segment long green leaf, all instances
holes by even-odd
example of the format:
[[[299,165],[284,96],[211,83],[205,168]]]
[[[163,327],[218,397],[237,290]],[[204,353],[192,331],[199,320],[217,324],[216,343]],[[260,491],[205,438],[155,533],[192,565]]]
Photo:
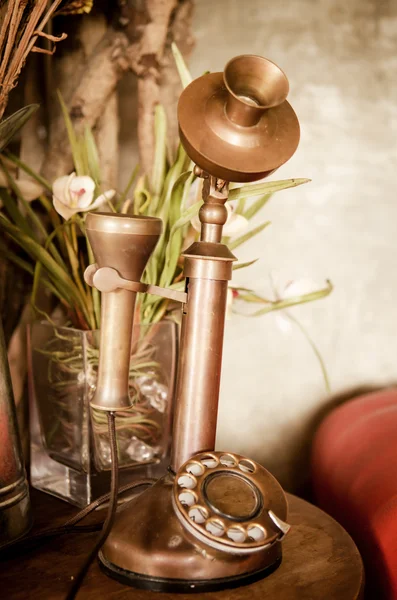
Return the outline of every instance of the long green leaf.
[[[132,172],[130,177],[125,188],[116,204],[116,208],[117,212],[119,212],[127,198],[129,192],[131,188],[134,183],[136,178],[139,171],[139,165],[137,164]]]
[[[258,199],[250,206],[243,212],[243,216],[247,219],[249,220],[259,212],[263,207],[270,199],[272,195],[273,194],[265,194]]]
[[[177,158],[176,162],[172,165],[168,172],[164,183],[163,192],[161,197],[161,201],[159,207],[159,216],[165,221],[167,220],[169,205],[171,200],[173,187],[181,174],[184,170],[185,161],[187,156],[185,151],[181,145],[179,145],[178,150]]]
[[[196,202],[187,209],[173,226],[173,230],[175,230],[181,227],[182,227],[188,223],[198,214],[199,210],[203,203],[203,201],[201,200]]]
[[[166,147],[167,123],[165,111],[162,105],[158,104],[155,108],[155,119],[154,123],[155,135],[155,148],[151,181],[151,187],[154,198],[153,201],[154,202],[153,213],[155,213],[160,195],[164,184],[166,161]]]
[[[186,153],[180,144],[178,148],[178,155],[176,161],[169,170],[165,179],[164,188],[160,201],[160,205],[156,215],[152,216],[159,216],[165,224],[168,218],[169,206],[171,201],[173,188],[176,182],[183,171],[187,157]],[[157,270],[162,269],[164,265],[165,253],[169,231],[165,226],[151,259],[157,263]]]
[[[85,149],[86,159],[88,170],[87,174],[92,177],[95,182],[96,186],[99,187],[101,183],[100,164],[97,146],[92,132],[90,128],[86,127],[84,131],[84,143]]]
[[[32,265],[18,256],[7,248],[0,242],[1,255],[5,257],[8,260],[24,270],[28,273],[33,276],[34,274],[34,269]],[[49,290],[52,294],[65,304],[65,299],[58,290],[47,278],[43,278],[42,282]]]
[[[266,221],[245,234],[229,242],[228,246],[230,250],[232,250],[236,248],[250,239],[255,236],[262,231],[268,226],[272,223],[270,221]]]
[[[333,285],[328,279],[326,287],[316,291],[301,295],[282,299],[274,301],[268,306],[252,314],[251,316],[260,316],[274,311],[288,308],[294,306],[314,301],[327,296],[333,291]]]
[[[160,286],[166,286],[170,285],[174,277],[175,271],[180,255],[183,240],[182,229],[174,226],[171,227],[169,239],[166,248],[164,266],[160,280]],[[193,173],[187,172],[181,174],[175,183],[172,192],[172,203],[180,210],[186,182],[194,177]],[[177,219],[174,223],[178,223]]]
[[[16,156],[8,151],[5,152],[5,156],[21,169],[45,188],[48,192],[52,193],[52,187],[48,181],[33,170]]]
[[[237,263],[233,265],[233,271],[234,271],[248,267],[252,265],[258,261],[260,259],[255,259],[250,261],[242,263]]]
[[[14,199],[8,192],[5,188],[0,188],[0,197],[5,208],[8,214],[12,220],[19,229],[26,234],[34,238],[35,234],[28,224],[26,220],[22,215],[19,210],[17,203]]]
[[[315,355],[319,363],[327,393],[331,393],[331,387],[329,378],[327,370],[325,364],[324,360],[316,344],[307,331],[300,322],[294,317],[287,312],[285,312],[286,317],[298,327],[302,334],[306,339]]]
[[[0,255],[12,262],[27,272],[32,276],[34,272],[34,267],[28,262],[24,260],[16,254],[9,249],[0,239]]]
[[[32,288],[31,297],[31,303],[35,308],[36,306],[36,298],[38,291],[40,283],[42,268],[42,263],[37,261],[35,267],[34,271]]]
[[[0,124],[0,152],[6,147],[12,138],[18,130],[22,128],[24,124],[28,121],[34,112],[39,108],[39,104],[31,104],[19,110],[4,120]]]
[[[191,83],[193,79],[180,51],[174,41],[171,46],[172,51],[173,55],[179,75],[183,88],[185,88]]]
[[[195,175],[190,171],[185,171],[180,175],[175,183],[173,188],[168,217],[168,224],[171,229],[180,217],[193,179]]]
[[[0,222],[1,226],[8,234],[13,239],[33,257],[37,261],[41,262],[51,278],[53,282],[60,290],[69,304],[78,306],[89,322],[89,320],[84,302],[80,295],[78,290],[70,277],[66,273],[43,247],[28,235],[24,233],[17,227],[7,220],[4,216],[0,214]]]
[[[71,148],[73,159],[74,164],[77,175],[86,175],[83,162],[81,155],[80,145],[75,133],[72,122],[65,103],[61,94],[59,90],[57,90],[58,97],[61,107],[62,114],[64,119],[68,137]]]
[[[229,191],[229,200],[238,200],[241,198],[246,198],[253,197],[265,194],[270,194],[289,188],[298,186],[311,181],[310,179],[302,178],[300,179],[294,179],[275,181],[245,186],[233,189]]]
[[[44,226],[42,221],[36,212],[32,208],[30,203],[25,200],[17,184],[13,179],[10,174],[3,161],[0,158],[0,165],[6,176],[9,184],[14,193],[22,204],[27,214],[41,235],[46,238],[48,234]],[[66,268],[65,262],[54,244],[50,243],[48,248],[55,259],[65,270]],[[30,232],[27,231],[32,238],[36,239],[35,235],[29,226]],[[25,217],[21,214],[22,220],[26,223]]]

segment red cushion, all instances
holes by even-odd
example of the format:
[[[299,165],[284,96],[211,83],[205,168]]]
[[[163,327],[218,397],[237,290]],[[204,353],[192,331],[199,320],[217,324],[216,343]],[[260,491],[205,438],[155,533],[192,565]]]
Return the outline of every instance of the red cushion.
[[[340,522],[355,540],[364,560],[369,587],[377,598],[397,599],[397,389],[390,389],[359,397],[337,408],[322,423],[315,437],[312,458],[312,471],[314,491],[318,505]]]

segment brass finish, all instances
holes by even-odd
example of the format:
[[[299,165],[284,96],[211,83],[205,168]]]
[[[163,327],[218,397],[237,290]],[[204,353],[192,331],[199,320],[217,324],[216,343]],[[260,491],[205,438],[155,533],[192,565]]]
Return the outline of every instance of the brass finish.
[[[171,459],[171,468],[174,472],[194,454],[204,450],[212,450],[215,446],[225,316],[227,299],[228,280],[231,279],[232,262],[236,259],[225,246],[219,243],[213,242],[214,236],[221,240],[224,204],[227,200],[227,186],[212,176],[204,180],[203,193],[204,204],[199,213],[199,217],[202,224],[201,240],[183,253],[185,260],[184,272],[188,280],[188,300],[182,315],[181,342],[181,351],[177,383]],[[215,229],[211,228],[211,218],[219,213]]]
[[[0,321],[0,430],[1,434],[0,441],[0,547],[23,535],[31,527],[31,518],[29,492],[18,431],[13,392],[2,325]]]
[[[86,283],[95,287],[101,292],[111,292],[119,289],[123,289],[135,292],[146,293],[164,297],[178,302],[185,303],[187,299],[187,293],[176,290],[165,289],[155,285],[132,281],[122,278],[116,270],[110,267],[104,267],[100,268],[96,265],[90,265],[86,270],[84,276]]]
[[[207,452],[194,455],[194,460],[188,460],[179,470],[174,481],[173,499],[177,514],[184,525],[201,541],[226,552],[245,553],[257,551],[274,543],[280,538],[280,530],[271,517],[269,511],[276,515],[284,522],[287,517],[287,504],[284,492],[273,476],[259,464],[233,453]]]
[[[204,491],[206,502],[215,512],[231,519],[244,520],[254,516],[259,508],[260,503],[257,489],[239,476],[229,476],[228,474],[220,473],[206,482]],[[236,506],[236,499],[238,499],[238,503]]]
[[[281,559],[281,544],[276,542],[250,554],[235,554],[217,549],[199,542],[180,521],[175,512],[172,500],[173,494],[174,477],[170,474],[160,480],[152,487],[128,503],[118,515],[112,530],[100,554],[101,562],[112,572],[112,567],[136,574],[141,578],[163,578],[188,581],[191,585],[200,581],[217,580],[227,580],[227,578],[256,572],[276,563]]]
[[[90,214],[87,219],[87,230],[97,264],[87,269],[86,280],[104,291],[98,388],[92,405],[107,410],[118,410],[128,406],[128,372],[134,304],[137,290],[179,300],[183,304],[179,364],[176,394],[170,472],[149,489],[123,507],[100,554],[102,565],[113,576],[136,586],[149,588],[199,591],[247,583],[250,577],[264,577],[281,562],[281,539],[288,530],[286,496],[277,481],[261,466],[237,454],[214,452],[217,419],[224,327],[228,286],[235,257],[222,242],[222,230],[227,218],[228,181],[252,181],[267,176],[290,158],[299,143],[299,123],[287,100],[288,82],[283,72],[272,62],[258,56],[240,56],[229,62],[224,72],[205,75],[192,82],[181,95],[178,112],[181,141],[191,159],[196,163],[195,175],[203,178],[203,205],[199,212],[201,227],[200,239],[183,252],[186,289],[176,297],[169,291],[140,283],[140,277],[161,231],[160,220],[121,216]]]
[[[102,306],[100,336],[100,354],[97,386],[91,406],[101,410],[114,411],[129,408],[132,404],[129,397],[128,380],[131,352],[133,321],[136,297],[136,292],[122,289],[102,293]],[[135,282],[139,282],[147,262],[161,234],[162,224],[160,219],[145,217],[130,217],[126,215],[107,213],[88,213],[86,221],[86,230],[98,268],[110,267],[116,270],[121,277]],[[91,276],[95,284],[95,274],[91,270],[87,279]]]
[[[298,146],[300,133],[298,120],[292,108],[285,99],[288,93],[288,82],[284,73],[272,62],[259,56],[245,55],[232,59],[226,66],[224,73],[207,74],[193,81],[182,93],[178,105],[179,130],[181,141],[190,158],[203,170],[222,180],[240,182],[254,181],[267,176],[287,161],[293,154]]]

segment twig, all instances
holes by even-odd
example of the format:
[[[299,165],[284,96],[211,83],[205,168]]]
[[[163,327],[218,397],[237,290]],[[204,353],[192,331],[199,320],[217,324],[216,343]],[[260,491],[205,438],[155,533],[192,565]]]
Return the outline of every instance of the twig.
[[[9,29],[9,32],[7,38],[6,45],[2,62],[0,69],[0,81],[4,80],[5,69],[6,69],[11,52],[12,48],[13,48],[16,36],[18,24],[19,24],[18,17],[18,8],[19,10],[18,1],[14,0],[13,7]]]
[[[6,33],[16,4],[16,0],[10,0],[7,4],[7,9],[1,29],[0,34],[0,56],[4,55],[3,54],[3,46],[7,39]],[[3,63],[0,68],[3,69]],[[4,66],[6,63],[4,60]]]
[[[0,43],[2,48],[2,40],[6,38],[7,40],[5,49],[0,66],[0,80],[2,83],[2,88],[0,94],[0,118],[3,116],[9,93],[15,86],[20,73],[30,51],[32,51],[38,38],[48,21],[52,16],[62,0],[55,0],[47,11],[47,0],[37,0],[34,4],[27,21],[26,27],[21,35],[14,53],[11,54],[18,37],[18,31],[28,0],[10,0],[1,31],[1,38]],[[65,38],[64,34],[60,39],[52,41],[59,41]],[[6,36],[7,28],[9,34]],[[41,51],[36,48],[35,51]]]

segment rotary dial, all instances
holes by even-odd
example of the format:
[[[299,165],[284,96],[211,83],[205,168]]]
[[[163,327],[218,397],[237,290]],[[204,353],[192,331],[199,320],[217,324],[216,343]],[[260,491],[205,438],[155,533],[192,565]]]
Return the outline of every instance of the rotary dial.
[[[180,468],[175,478],[173,493],[173,501],[176,513],[184,526],[196,537],[215,548],[234,553],[248,553],[261,550],[281,539],[290,528],[285,521],[287,514],[287,502],[282,488],[269,472],[253,461],[237,454],[216,452],[198,453]]]

